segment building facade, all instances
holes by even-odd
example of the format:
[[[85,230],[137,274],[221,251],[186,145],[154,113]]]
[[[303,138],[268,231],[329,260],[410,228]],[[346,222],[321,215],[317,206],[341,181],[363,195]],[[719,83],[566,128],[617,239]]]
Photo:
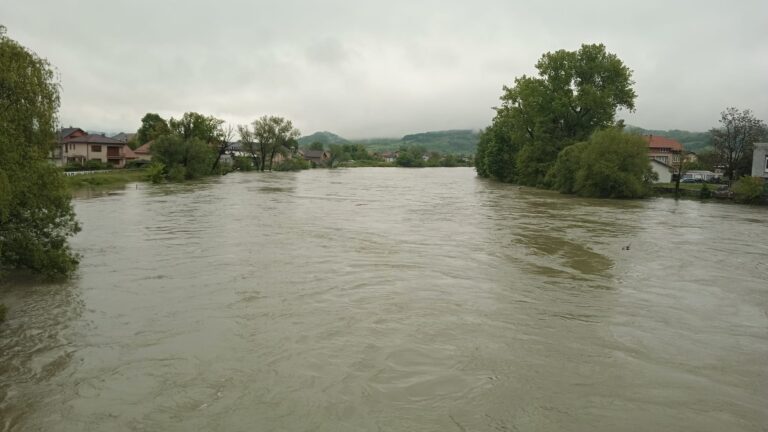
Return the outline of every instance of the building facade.
[[[755,177],[761,177],[768,180],[768,143],[754,143],[753,156],[752,171],[751,175]]]

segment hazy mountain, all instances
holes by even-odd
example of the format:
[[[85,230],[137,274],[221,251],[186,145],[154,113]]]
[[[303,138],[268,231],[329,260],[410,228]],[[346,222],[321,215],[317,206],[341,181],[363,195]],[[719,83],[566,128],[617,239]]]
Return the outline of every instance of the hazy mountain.
[[[433,151],[445,154],[474,154],[479,138],[479,132],[471,130],[448,130],[446,131],[435,131],[405,135],[400,138],[376,138],[354,139],[348,140],[330,132],[317,132],[299,139],[300,146],[306,147],[315,142],[321,142],[327,147],[333,144],[345,144],[349,143],[362,144],[370,150],[376,152],[397,150],[402,146],[422,146],[428,151]]]
[[[333,133],[326,131],[319,131],[321,132],[316,132],[310,135],[299,138],[298,141],[300,147],[307,147],[316,142],[322,143],[326,148],[333,144],[348,144],[349,141]]]

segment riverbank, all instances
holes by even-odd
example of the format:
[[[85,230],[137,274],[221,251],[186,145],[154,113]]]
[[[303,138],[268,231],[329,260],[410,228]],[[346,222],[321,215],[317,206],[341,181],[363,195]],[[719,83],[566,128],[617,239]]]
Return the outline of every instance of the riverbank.
[[[75,190],[87,188],[106,186],[115,186],[135,182],[146,181],[146,169],[124,169],[120,170],[106,171],[101,173],[97,173],[67,176],[64,181],[71,190]]]

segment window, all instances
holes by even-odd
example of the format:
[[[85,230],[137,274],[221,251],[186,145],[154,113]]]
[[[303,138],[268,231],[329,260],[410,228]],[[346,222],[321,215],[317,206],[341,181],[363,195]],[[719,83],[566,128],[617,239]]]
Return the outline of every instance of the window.
[[[101,152],[101,145],[92,145],[91,148],[91,152]]]

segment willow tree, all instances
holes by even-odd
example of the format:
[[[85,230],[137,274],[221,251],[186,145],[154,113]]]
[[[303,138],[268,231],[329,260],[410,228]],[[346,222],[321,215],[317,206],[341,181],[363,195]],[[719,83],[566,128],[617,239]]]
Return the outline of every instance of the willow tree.
[[[271,170],[274,158],[278,153],[284,156],[295,153],[298,149],[298,139],[300,135],[300,131],[294,127],[291,121],[278,116],[263,116],[252,122],[250,127],[246,125],[238,126],[242,149],[250,154],[256,164],[259,171]]]
[[[67,238],[79,231],[63,175],[48,159],[55,150],[59,87],[50,63],[7,36],[5,28],[0,25],[0,269],[23,268],[49,275],[67,275],[75,269],[78,261],[68,246]]]
[[[615,115],[619,109],[634,110],[635,93],[633,89],[632,72],[615,54],[608,53],[602,44],[586,44],[576,51],[561,50],[544,54],[536,65],[538,76],[522,76],[515,79],[515,86],[504,88],[501,107],[495,108],[496,115],[491,126],[484,132],[476,159],[479,167],[478,174],[501,180],[539,186],[545,184],[546,174],[554,163],[560,151],[570,145],[587,140],[595,131],[616,125]]]

